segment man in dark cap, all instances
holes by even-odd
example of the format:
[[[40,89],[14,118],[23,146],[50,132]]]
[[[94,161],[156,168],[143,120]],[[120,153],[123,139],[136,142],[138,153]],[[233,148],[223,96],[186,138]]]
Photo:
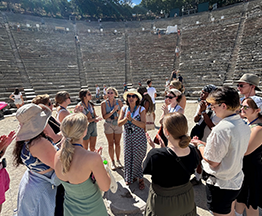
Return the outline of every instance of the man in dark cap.
[[[218,124],[221,119],[214,114],[216,113],[212,111],[211,107],[206,101],[206,99],[210,93],[216,90],[217,88],[215,85],[211,84],[204,86],[201,92],[200,97],[200,102],[197,108],[197,109],[196,113],[194,117],[194,121],[196,124],[191,131],[190,135],[192,139],[196,135],[200,141],[201,140],[206,143],[206,140],[212,129],[216,124]],[[196,170],[195,175],[195,176],[191,181],[192,185],[197,185],[201,183],[202,174],[202,170],[201,165],[200,163]]]

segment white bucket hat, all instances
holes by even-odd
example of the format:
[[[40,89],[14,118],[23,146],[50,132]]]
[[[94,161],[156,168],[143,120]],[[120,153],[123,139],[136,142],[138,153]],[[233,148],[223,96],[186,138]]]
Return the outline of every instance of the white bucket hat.
[[[44,129],[45,128],[52,113],[50,109],[44,105],[41,104],[42,108],[38,105],[31,103],[32,104],[27,104],[18,109],[16,113],[16,117],[20,124],[20,126],[19,130],[17,134],[17,141],[28,140],[33,138],[40,134]]]
[[[124,93],[123,96],[124,100],[127,100],[127,95],[129,94],[133,94],[137,95],[137,96],[141,101],[142,99],[142,97],[140,93],[138,93],[136,89],[130,89]]]

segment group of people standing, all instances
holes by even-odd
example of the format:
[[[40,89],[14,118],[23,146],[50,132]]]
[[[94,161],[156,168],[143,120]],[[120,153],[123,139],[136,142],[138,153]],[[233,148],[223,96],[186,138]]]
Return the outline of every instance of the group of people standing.
[[[155,109],[154,100],[157,94],[150,79],[147,83],[147,88],[141,86],[137,89],[130,89],[124,92],[123,96],[125,103],[118,99],[118,91],[112,87],[106,88],[106,98],[101,105],[102,117],[97,116],[91,98],[91,93],[87,88],[79,91],[80,100],[72,115],[67,108],[71,101],[69,93],[65,91],[58,92],[55,98],[57,110],[56,118],[51,117],[53,106],[48,95],[39,95],[29,104],[24,105],[18,109],[16,116],[20,124],[20,128],[16,135],[16,142],[13,153],[15,166],[24,165],[28,168],[21,180],[18,195],[18,215],[56,215],[108,215],[100,191],[105,191],[109,189],[111,179],[103,164],[101,157],[101,148],[96,149],[96,141],[98,134],[96,123],[104,119],[104,132],[108,142],[108,150],[111,161],[111,170],[124,167],[124,179],[127,185],[137,182],[140,190],[145,188],[143,174],[151,175],[152,183],[150,187],[144,215],[196,215],[193,186],[201,183],[201,179],[206,180],[207,206],[214,215],[242,215],[245,209],[248,216],[258,215],[258,207],[262,206],[261,191],[262,169],[261,156],[262,120],[261,113],[262,99],[255,95],[255,90],[260,90],[258,86],[259,78],[252,74],[245,74],[238,81],[237,89],[245,96],[241,98],[235,89],[228,87],[218,88],[211,84],[204,86],[200,96],[200,101],[194,119],[196,123],[188,137],[188,124],[184,112],[186,105],[186,100],[181,82],[177,80],[172,81],[167,92],[165,102],[161,109],[163,113],[160,119],[161,126],[156,137],[153,141],[146,132],[148,117]],[[8,136],[0,136],[0,157],[15,137],[15,133],[11,132]],[[1,195],[8,189],[8,174],[5,173],[5,179],[2,178]],[[123,132],[124,166],[120,160],[121,148],[119,143]],[[155,148],[156,138],[159,142],[161,148]],[[147,155],[147,142],[152,148]],[[189,181],[193,172],[196,176]]]

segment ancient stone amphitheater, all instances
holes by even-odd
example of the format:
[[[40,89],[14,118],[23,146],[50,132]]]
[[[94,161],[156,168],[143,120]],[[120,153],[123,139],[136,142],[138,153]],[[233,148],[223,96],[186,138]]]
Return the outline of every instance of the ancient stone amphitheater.
[[[90,90],[94,92],[96,83],[102,88],[103,84],[114,86],[122,93],[123,82],[132,83],[136,86],[138,81],[144,82],[150,77],[158,92],[164,91],[165,77],[169,77],[173,68],[178,69],[184,78],[187,97],[195,98],[204,84],[211,83],[221,86],[226,85],[234,85],[234,80],[238,79],[243,73],[250,72],[261,76],[262,62],[262,1],[254,0],[247,3],[242,3],[214,11],[198,13],[194,15],[149,21],[133,22],[88,22],[52,19],[4,12],[0,13],[0,101],[10,102],[9,96],[16,86],[21,89],[25,99],[29,101],[37,94],[49,93],[52,98],[58,90],[67,90],[73,98],[77,98],[80,88],[88,86]],[[155,29],[178,25],[182,35],[172,34],[155,35]],[[179,58],[175,57],[175,46],[180,46],[181,53]],[[75,34],[79,34],[79,44],[75,40]]]

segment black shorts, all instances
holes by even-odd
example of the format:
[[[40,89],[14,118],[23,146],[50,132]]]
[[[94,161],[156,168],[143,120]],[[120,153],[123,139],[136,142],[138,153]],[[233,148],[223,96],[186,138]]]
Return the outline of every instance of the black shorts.
[[[153,104],[153,108],[155,112],[156,109],[156,104]]]
[[[220,214],[229,214],[231,211],[231,207],[232,203],[237,197],[240,192],[240,188],[239,190],[235,190],[221,189],[219,187],[208,184],[206,184],[207,205],[207,206],[212,212]]]

